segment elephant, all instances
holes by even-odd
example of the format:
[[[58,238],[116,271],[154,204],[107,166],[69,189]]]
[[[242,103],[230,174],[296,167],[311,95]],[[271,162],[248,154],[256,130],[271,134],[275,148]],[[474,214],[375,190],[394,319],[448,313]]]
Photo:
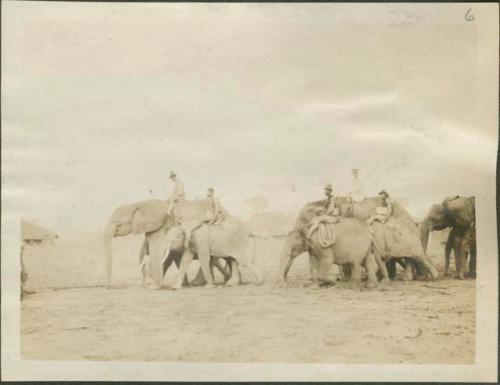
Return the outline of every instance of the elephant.
[[[470,257],[470,265],[475,266],[476,249],[475,238],[475,225],[473,224],[465,231],[457,227],[452,228],[448,236],[445,246],[445,266],[444,275],[449,276],[449,271],[451,251],[453,251],[455,256],[456,273],[461,270],[462,266],[466,267],[467,258]],[[469,269],[468,277],[475,277],[475,272],[471,273]],[[460,251],[462,252],[462,258],[458,258]]]
[[[300,231],[293,230],[287,234],[281,252],[281,256],[289,256],[281,259],[281,264],[279,269],[281,273],[279,278],[281,283],[286,283],[286,278],[295,258],[305,253],[308,253],[310,262],[310,268],[311,280],[313,277],[313,272],[312,265],[315,261],[311,258],[315,258],[311,251],[309,250],[305,241],[305,237],[301,236]],[[386,262],[389,279],[395,279],[396,275],[396,264],[401,265],[405,270],[406,280],[411,280],[413,277],[413,264],[408,260],[404,258],[394,258]],[[339,265],[341,277],[345,280],[349,280],[351,276],[351,269],[349,264],[342,265]],[[380,269],[376,277],[383,279]]]
[[[376,221],[373,225],[374,239],[381,239],[375,243],[380,244],[379,252],[375,253],[376,261],[384,280],[389,280],[389,274],[385,263],[394,258],[405,258],[405,261],[412,261],[423,267],[430,275],[432,279],[438,278],[438,274],[435,268],[428,260],[421,243],[418,228],[414,221],[399,202],[392,200],[393,211],[392,218],[400,235],[394,236],[393,231]],[[292,265],[294,257],[303,252],[307,241],[305,234],[301,229],[308,227],[311,221],[317,214],[318,210],[325,206],[325,200],[306,203],[300,211],[292,232],[286,238],[282,251],[279,272],[279,281],[286,282],[286,274]],[[354,202],[347,198],[340,199],[340,213],[342,218],[354,218],[365,222],[376,212],[376,208],[382,205],[382,197],[366,198],[359,202]],[[389,235],[389,242],[383,240]],[[408,263],[408,269],[412,263]]]
[[[147,235],[165,227],[170,228],[182,222],[205,217],[207,211],[210,207],[210,203],[209,199],[203,199],[179,202],[175,205],[171,215],[167,215],[169,207],[169,201],[154,199],[120,206],[114,211],[105,228],[103,237],[106,266],[106,284],[109,289],[111,283],[112,259],[112,241],[114,237],[143,234]],[[139,257],[140,264],[144,256],[145,248],[143,243]],[[222,212],[226,212],[224,208],[221,208]],[[145,278],[143,271],[143,282]]]
[[[232,272],[227,285],[238,285],[240,281],[239,265],[246,266],[256,277],[259,284],[263,281],[262,275],[258,271],[248,253],[250,233],[243,223],[234,217],[226,215],[226,219],[219,224],[210,225],[204,224],[194,230],[189,241],[189,248],[184,248],[185,231],[182,226],[174,226],[159,230],[149,236],[150,260],[150,270],[157,285],[161,287],[163,278],[159,271],[164,259],[168,257],[171,250],[183,253],[177,279],[172,288],[180,289],[188,267],[192,260],[197,255],[208,287],[213,287],[213,281],[210,269],[210,258],[223,258],[229,261]]]
[[[470,251],[469,270],[468,277],[475,277],[476,273],[475,221],[475,199],[473,196],[467,197],[456,196],[445,198],[442,203],[432,205],[427,214],[420,224],[420,234],[422,244],[425,250],[428,245],[430,231],[442,230],[446,228],[451,228],[449,239],[450,244],[449,248],[454,250],[455,254],[457,271],[455,276],[459,279],[465,278],[465,264],[467,256],[467,251]]]
[[[372,251],[372,239],[368,226],[365,222],[355,218],[344,218],[339,223],[331,225],[335,227],[335,241],[327,247],[320,241],[320,235],[318,231],[312,234],[310,238],[306,240],[307,227],[295,230],[289,233],[285,242],[281,262],[281,280],[284,282],[292,260],[304,250],[309,250],[311,274],[313,282],[317,287],[331,282],[327,278],[328,271],[334,263],[343,267],[348,267],[350,280],[359,283],[361,279],[361,266],[365,267],[367,274],[367,287],[371,288],[376,287],[377,283],[376,273],[377,267]]]

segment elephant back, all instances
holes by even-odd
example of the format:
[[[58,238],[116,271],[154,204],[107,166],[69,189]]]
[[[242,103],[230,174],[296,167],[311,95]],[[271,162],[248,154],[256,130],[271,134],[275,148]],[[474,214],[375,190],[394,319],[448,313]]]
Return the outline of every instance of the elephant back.
[[[475,197],[464,197],[456,196],[458,197],[449,198],[445,199],[442,204],[444,213],[450,222],[453,226],[457,226],[462,228],[466,228],[470,227],[475,220]]]
[[[174,207],[174,211],[176,216],[181,222],[206,218],[206,214],[211,208],[211,204],[210,199],[204,198],[206,199],[200,199],[178,202]],[[225,208],[224,210],[221,206],[221,210],[226,213]]]

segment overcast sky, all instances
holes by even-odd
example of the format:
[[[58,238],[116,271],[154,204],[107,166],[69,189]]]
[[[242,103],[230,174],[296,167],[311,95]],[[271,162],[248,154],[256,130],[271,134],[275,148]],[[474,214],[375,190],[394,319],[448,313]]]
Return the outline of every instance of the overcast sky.
[[[61,233],[102,227],[116,206],[153,197],[164,199],[171,189],[167,172],[175,169],[186,185],[188,198],[202,197],[209,186],[214,187],[224,206],[237,215],[245,215],[244,200],[258,195],[267,198],[269,210],[289,210],[322,196],[322,186],[329,181],[340,194],[350,191],[350,168],[359,168],[365,192],[373,196],[381,187],[406,204],[411,214],[422,217],[429,206],[452,194],[478,194],[478,186],[494,177],[497,139],[496,123],[481,102],[488,80],[496,84],[496,61],[485,75],[483,63],[478,63],[481,11],[476,9],[476,22],[464,21],[465,4],[404,5],[252,4],[71,4],[17,2],[3,4],[2,52],[3,194],[22,216],[35,219]]]

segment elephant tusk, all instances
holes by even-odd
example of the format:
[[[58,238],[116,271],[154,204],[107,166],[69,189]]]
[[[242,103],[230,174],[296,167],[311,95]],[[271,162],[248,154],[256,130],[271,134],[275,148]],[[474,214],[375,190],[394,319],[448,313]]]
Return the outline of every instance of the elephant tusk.
[[[148,258],[149,260],[149,255],[145,255],[139,267],[139,270],[142,271],[142,270],[145,266],[147,262]]]
[[[165,252],[160,262],[160,266],[162,266],[168,257],[170,252],[170,245],[167,245],[169,246],[165,248]]]

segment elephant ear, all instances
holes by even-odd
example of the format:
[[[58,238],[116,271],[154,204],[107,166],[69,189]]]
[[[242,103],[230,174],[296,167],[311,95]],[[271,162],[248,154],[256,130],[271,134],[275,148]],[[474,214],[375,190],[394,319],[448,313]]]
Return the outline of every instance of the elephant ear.
[[[444,202],[449,202],[457,199],[461,196],[457,195],[454,195],[456,196],[450,196],[446,198],[445,198]]]
[[[132,220],[132,232],[135,234],[140,234],[155,231],[161,228],[165,222],[167,217],[166,210],[167,212],[168,206],[166,202],[153,200],[146,202],[134,212]]]
[[[469,198],[464,197],[460,197],[451,201],[449,200],[445,201],[443,204],[444,209],[447,216],[454,225],[464,227],[468,227],[474,219],[475,215],[474,211],[474,206]]]

